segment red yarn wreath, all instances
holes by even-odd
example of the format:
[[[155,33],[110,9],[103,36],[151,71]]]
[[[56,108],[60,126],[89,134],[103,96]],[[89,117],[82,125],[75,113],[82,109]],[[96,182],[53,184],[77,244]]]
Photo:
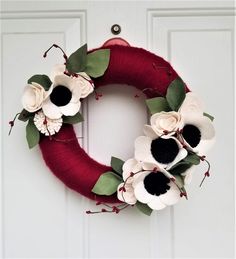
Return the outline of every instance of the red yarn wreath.
[[[110,60],[108,69],[103,76],[94,80],[95,87],[112,84],[122,84],[131,85],[144,92],[148,97],[165,96],[167,88],[172,81],[178,77],[176,73],[169,63],[162,58],[151,53],[143,49],[127,46],[121,46],[116,45],[101,48],[110,48]],[[102,202],[111,203],[118,203],[120,202],[115,195],[111,196],[98,196],[91,192],[100,175],[110,170],[110,167],[99,163],[90,157],[79,144],[76,140],[64,143],[51,140],[47,137],[43,137],[40,142],[40,146],[43,157],[47,165],[54,174],[70,188],[91,199]],[[64,125],[57,135],[57,139],[77,139],[72,125]]]

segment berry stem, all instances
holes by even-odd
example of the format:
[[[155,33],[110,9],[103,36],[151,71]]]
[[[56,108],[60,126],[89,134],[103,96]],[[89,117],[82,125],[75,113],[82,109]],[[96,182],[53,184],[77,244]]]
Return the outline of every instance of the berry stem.
[[[53,48],[59,48],[63,54],[63,58],[64,58],[66,62],[68,58],[65,52],[61,47],[56,44],[54,44],[50,47],[49,48],[49,49],[45,51],[43,57],[46,58],[49,51]]]

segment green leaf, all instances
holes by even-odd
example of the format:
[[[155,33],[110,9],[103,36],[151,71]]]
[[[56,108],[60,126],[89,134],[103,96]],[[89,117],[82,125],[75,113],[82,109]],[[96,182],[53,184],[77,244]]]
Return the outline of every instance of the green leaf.
[[[94,78],[96,78],[102,76],[105,72],[109,64],[110,56],[110,50],[108,49],[102,49],[89,53],[87,56],[87,65],[85,71],[88,75]]]
[[[182,189],[184,186],[184,177],[183,177],[179,175],[174,175],[175,179],[175,182],[180,189]]]
[[[40,84],[45,90],[46,91],[48,91],[50,87],[52,84],[51,80],[50,79],[47,75],[42,74],[38,74],[33,76],[29,79],[28,80],[28,84],[31,84],[33,82]]]
[[[205,112],[202,114],[207,117],[212,121],[214,121],[214,117],[211,115]]]
[[[187,162],[180,162],[175,165],[169,170],[170,174],[175,175],[180,175],[190,168],[193,165]]]
[[[194,165],[198,165],[200,163],[200,159],[198,155],[194,154],[190,154],[185,158],[183,160],[184,162]]]
[[[153,210],[146,204],[142,203],[138,201],[137,202],[136,204],[135,204],[139,211],[140,211],[145,214],[145,215],[150,216]]]
[[[83,121],[84,119],[82,115],[78,112],[79,113],[77,113],[73,116],[63,116],[63,123],[70,124],[75,124]]]
[[[20,120],[26,122],[28,120],[33,117],[34,113],[31,113],[24,109],[23,109],[20,114],[19,113],[18,120]]]
[[[119,176],[112,172],[106,172],[100,176],[98,180],[94,186],[92,190],[93,193],[100,195],[106,195],[108,196],[114,194],[117,190],[118,185],[123,182],[121,181],[123,180]]]
[[[179,78],[178,78],[173,81],[172,81],[167,90],[166,98],[168,103],[172,110],[177,111],[179,111],[178,110],[183,102],[185,98],[186,93],[185,92],[185,86],[183,81]]]
[[[66,66],[67,70],[71,73],[75,73],[84,71],[85,67],[86,69],[87,55],[87,44],[85,44],[69,56],[69,57],[66,62]]]
[[[151,114],[154,114],[162,111],[166,111],[166,112],[170,111],[170,108],[167,101],[164,97],[157,97],[155,98],[148,99],[147,98],[146,103]]]
[[[33,121],[33,119],[30,119],[28,122],[27,126],[26,127],[26,136],[29,148],[31,149],[32,148],[38,144],[40,139],[40,134]]]
[[[123,169],[122,169],[124,162],[124,161],[120,159],[115,157],[111,157],[111,166],[115,172],[119,173],[119,175],[122,175]]]

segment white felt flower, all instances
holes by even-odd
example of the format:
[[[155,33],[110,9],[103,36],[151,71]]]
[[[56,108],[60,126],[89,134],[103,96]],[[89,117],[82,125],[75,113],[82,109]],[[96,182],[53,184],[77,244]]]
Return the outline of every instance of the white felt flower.
[[[79,72],[81,73],[77,73],[77,77],[71,77],[71,81],[72,80],[76,81],[77,85],[81,88],[81,98],[85,98],[86,97],[94,91],[94,85],[92,79],[84,72]],[[65,74],[63,73],[67,70],[66,69],[65,65],[60,64],[56,64],[51,72],[51,73],[50,77],[53,82],[55,77],[55,76]]]
[[[43,112],[41,111],[40,111],[36,113],[34,117],[34,123],[39,131],[43,134],[47,135],[45,136],[53,135],[59,131],[63,123],[62,118],[56,119],[51,119],[45,116]]]
[[[180,192],[178,188],[163,172],[164,169],[160,169],[156,171],[145,171],[139,174],[134,180],[133,185],[135,197],[142,203],[147,204],[151,209],[155,210],[159,210],[163,209],[167,206],[172,205],[176,203],[180,200]]]
[[[33,82],[30,84],[26,85],[22,98],[22,102],[23,108],[29,112],[34,112],[40,109],[41,109],[43,101],[46,99],[51,92],[52,89],[50,88],[47,92],[40,84]]]
[[[181,128],[183,123],[182,122],[181,114],[177,112],[173,111],[169,111],[171,112],[160,112],[155,114],[151,116],[150,123],[151,121],[151,126],[158,136],[162,136],[165,132],[166,134],[167,135],[174,135],[177,130],[177,129]],[[169,134],[167,133],[168,131],[169,133]]]
[[[211,148],[215,141],[215,130],[212,122],[208,117],[201,115],[197,115],[193,116],[189,115],[189,116],[185,115],[184,120],[184,126],[182,130],[182,134],[184,142],[184,143],[188,148],[189,149],[196,153],[200,155],[205,155],[207,151]]]
[[[53,119],[57,119],[62,117],[62,115],[68,116],[72,116],[74,115],[79,111],[81,104],[80,100],[81,96],[81,88],[78,86],[77,81],[74,80],[70,77],[66,75],[62,74],[63,75],[59,75],[55,76],[52,88],[53,88],[52,92],[48,98],[43,102],[42,107],[44,114],[49,118]]]
[[[195,115],[202,115],[204,111],[204,107],[203,102],[199,96],[192,92],[188,92],[187,94],[186,92],[186,96],[180,108],[179,109],[179,113],[183,116],[187,115],[188,117],[190,114]]]
[[[187,151],[183,148],[181,143],[177,139],[173,137],[166,138],[158,137],[153,131],[151,127],[145,127],[145,133],[149,136],[142,136],[138,137],[135,141],[135,157],[138,161],[151,163],[156,164],[160,167],[168,169],[183,159],[187,156]]]

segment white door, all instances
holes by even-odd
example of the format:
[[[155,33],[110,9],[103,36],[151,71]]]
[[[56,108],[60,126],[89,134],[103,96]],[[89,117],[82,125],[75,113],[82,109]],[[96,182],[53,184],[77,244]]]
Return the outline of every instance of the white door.
[[[2,142],[1,151],[2,178],[1,176],[2,258],[8,258],[192,258],[234,258],[234,252],[234,116],[234,86],[233,81],[234,15],[233,2],[221,1],[150,1],[2,1],[1,71],[2,75],[1,94]],[[21,107],[20,100],[25,81],[31,75],[39,72],[48,74],[53,64],[61,62],[61,57],[56,50],[48,56],[47,60],[42,58],[42,54],[53,42],[61,45],[69,54],[87,41],[89,48],[101,46],[105,41],[113,36],[109,30],[114,23],[120,24],[122,30],[119,36],[124,38],[133,46],[143,47],[169,60],[191,89],[200,94],[207,106],[207,111],[215,116],[215,124],[217,132],[217,142],[209,157],[212,163],[212,175],[200,190],[198,184],[204,171],[204,167],[197,170],[193,184],[188,187],[189,200],[181,202],[174,207],[155,213],[149,217],[141,214],[133,208],[116,215],[87,215],[84,211],[96,209],[94,203],[65,187],[49,170],[44,164],[39,149],[28,150],[25,138],[25,124],[18,122],[13,131],[11,137],[8,137],[8,122]],[[92,96],[83,107],[85,121],[82,127],[77,127],[77,134],[84,137],[83,145],[90,155],[101,162],[108,163],[112,154],[125,160],[133,156],[133,140],[142,133],[142,126],[148,120],[143,98],[133,98],[137,90],[131,87],[118,88],[114,85],[100,89],[104,96],[98,102]]]

